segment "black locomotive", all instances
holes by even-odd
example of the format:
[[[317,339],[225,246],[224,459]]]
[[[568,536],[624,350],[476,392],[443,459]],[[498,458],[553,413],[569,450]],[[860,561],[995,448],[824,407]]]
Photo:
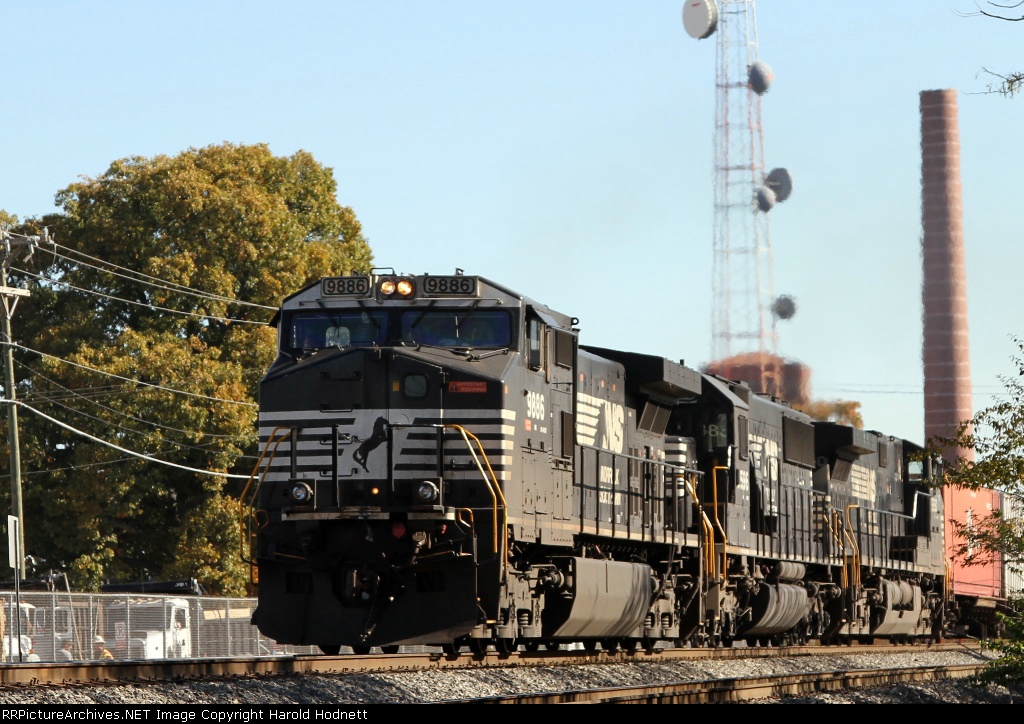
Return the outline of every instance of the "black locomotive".
[[[578,642],[588,649],[653,649],[660,641],[678,645],[785,644],[815,639],[827,643],[883,638],[898,642],[942,636],[948,597],[942,495],[928,484],[940,465],[911,442],[874,432],[814,421],[785,402],[664,358],[580,345],[578,321],[481,276],[409,275],[376,269],[372,274],[324,279],[285,299],[278,317],[279,355],[261,382],[259,408],[262,459],[244,496],[249,533],[248,558],[258,576],[258,606],[252,619],[263,634],[281,643],[318,645],[325,653],[416,644],[441,645],[446,651],[556,647]]]

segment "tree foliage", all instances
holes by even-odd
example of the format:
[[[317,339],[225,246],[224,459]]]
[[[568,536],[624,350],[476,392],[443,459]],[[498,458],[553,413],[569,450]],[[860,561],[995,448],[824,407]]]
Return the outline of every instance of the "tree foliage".
[[[951,554],[965,566],[986,565],[1002,561],[1009,573],[1024,573],[1024,499],[1024,384],[1019,380],[1024,374],[1024,356],[1012,357],[1018,376],[1001,378],[1006,392],[997,403],[978,412],[970,419],[960,424],[953,437],[937,437],[928,442],[932,452],[962,450],[959,455],[947,457],[945,484],[967,490],[999,490],[1003,497],[1003,507],[985,515],[976,510],[970,519],[963,521],[951,520],[954,536]],[[982,682],[1006,683],[1024,681],[1024,591],[1007,591],[1010,602],[1008,610],[996,612],[1004,631],[1002,638],[983,641],[984,646],[1000,653],[1001,657],[979,677]],[[1019,350],[1024,355],[1024,340],[1013,338]]]
[[[105,580],[195,576],[213,593],[244,594],[247,573],[238,557],[237,495],[257,460],[256,401],[259,380],[275,355],[276,331],[267,324],[283,297],[322,276],[370,270],[372,255],[353,210],[337,203],[334,174],[305,151],[278,158],[266,146],[225,144],[187,150],[175,156],[133,157],[117,160],[102,175],[74,182],[55,196],[62,212],[22,223],[14,231],[37,234],[45,225],[55,245],[39,245],[30,258],[12,261],[11,280],[32,290],[32,297],[22,299],[13,320],[19,405],[26,551],[67,572],[73,586],[93,590]]]
[[[863,420],[860,410],[860,402],[844,400],[812,400],[805,404],[794,404],[794,408],[806,413],[815,420],[831,422],[858,428],[863,428]]]
[[[974,515],[969,523],[954,523],[954,531],[958,537],[953,553],[967,565],[988,563],[994,553],[1000,555],[1008,566],[1018,572],[1024,571],[1024,521],[1007,511],[1024,511],[1024,386],[1018,378],[1002,377],[1005,393],[998,402],[978,412],[971,419],[961,423],[952,438],[937,437],[928,442],[934,450],[962,449],[968,453],[958,456],[947,465],[945,484],[967,490],[994,489],[1002,491],[1004,501],[1003,509],[994,511],[989,515]],[[1024,358],[1014,355],[1013,360],[1021,377],[1024,373]],[[1019,349],[1024,353],[1024,340],[1013,338]]]

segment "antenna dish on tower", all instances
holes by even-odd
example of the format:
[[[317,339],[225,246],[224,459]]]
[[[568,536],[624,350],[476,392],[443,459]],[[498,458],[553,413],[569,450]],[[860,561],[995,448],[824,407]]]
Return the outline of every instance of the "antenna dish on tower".
[[[766,186],[760,186],[755,191],[755,200],[758,207],[761,211],[766,213],[773,208],[777,199],[774,191]]]
[[[762,61],[759,60],[752,63],[748,69],[748,85],[756,94],[761,95],[767,92],[773,79],[773,74],[769,66]]]
[[[780,320],[789,320],[794,316],[797,310],[796,300],[792,296],[783,294],[779,296],[773,301],[771,309],[772,313]]]
[[[783,202],[789,197],[792,191],[793,185],[791,174],[784,168],[780,167],[772,170],[765,178],[765,185],[774,192],[778,202]]]
[[[712,35],[717,27],[719,14],[716,0],[686,0],[682,13],[684,28],[691,37],[698,39],[704,39]]]

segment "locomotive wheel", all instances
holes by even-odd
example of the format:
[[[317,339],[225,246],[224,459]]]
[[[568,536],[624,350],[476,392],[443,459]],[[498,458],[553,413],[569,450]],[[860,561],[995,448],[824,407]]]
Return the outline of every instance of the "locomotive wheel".
[[[594,653],[597,648],[597,641],[593,639],[582,641],[585,652],[586,651],[589,653]]]
[[[557,641],[550,641],[545,643],[546,650],[551,651],[559,651],[562,647],[561,642]]]
[[[488,640],[477,638],[469,638],[469,649],[473,654],[481,656],[486,654],[488,645]]]
[[[528,640],[523,642],[523,647],[525,651],[530,652],[535,652],[539,650],[540,646],[540,642],[536,640]]]
[[[655,640],[650,638],[644,638],[642,641],[642,647],[646,654],[651,655],[655,650]]]
[[[636,639],[625,639],[622,643],[622,648],[625,653],[630,654],[634,654],[637,650],[639,641]]]
[[[495,641],[495,648],[498,653],[503,656],[507,656],[516,651],[518,647],[518,642],[514,639],[500,638]]]
[[[330,656],[335,656],[339,654],[340,650],[340,645],[318,645],[323,654]]]
[[[370,646],[353,646],[352,649],[354,654],[359,655],[369,655],[371,648]]]
[[[448,656],[458,656],[460,647],[454,643],[445,643],[447,644],[442,644],[441,648],[443,653]]]
[[[608,653],[615,653],[619,651],[621,647],[619,640],[613,639],[606,640],[602,640],[601,645],[602,649]]]
[[[387,654],[395,654],[399,652],[399,645],[387,645],[385,646],[381,646],[382,653]]]

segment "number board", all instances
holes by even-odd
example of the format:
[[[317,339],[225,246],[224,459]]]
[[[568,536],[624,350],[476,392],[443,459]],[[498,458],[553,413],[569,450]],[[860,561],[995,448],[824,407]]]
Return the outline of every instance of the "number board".
[[[422,283],[423,293],[430,295],[455,296],[477,296],[478,277],[472,276],[424,276]]]
[[[371,286],[370,278],[366,276],[354,276],[352,277],[338,277],[326,278],[322,280],[322,296],[365,296],[369,294]]]

